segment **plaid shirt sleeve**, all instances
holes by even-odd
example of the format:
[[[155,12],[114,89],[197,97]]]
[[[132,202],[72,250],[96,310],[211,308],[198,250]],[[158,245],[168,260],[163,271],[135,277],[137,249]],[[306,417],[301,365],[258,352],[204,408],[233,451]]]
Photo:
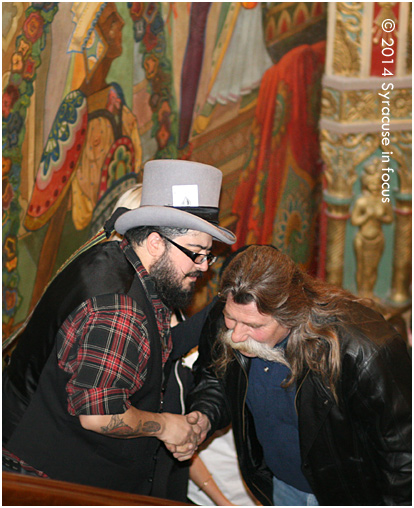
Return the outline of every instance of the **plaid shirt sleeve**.
[[[129,397],[143,386],[145,379],[148,359],[150,354],[150,349],[146,317],[141,310],[129,296],[118,294],[94,297],[80,305],[66,320],[58,333],[58,366],[71,376],[66,386],[68,397],[68,412],[72,415],[90,415],[123,414],[131,405]]]

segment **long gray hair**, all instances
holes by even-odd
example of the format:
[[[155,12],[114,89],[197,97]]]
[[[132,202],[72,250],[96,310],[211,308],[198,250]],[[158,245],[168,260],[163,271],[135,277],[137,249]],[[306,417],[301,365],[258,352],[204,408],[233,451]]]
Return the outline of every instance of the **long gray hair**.
[[[235,303],[243,305],[254,302],[259,312],[266,315],[271,315],[281,325],[291,330],[286,350],[286,359],[292,372],[283,385],[287,387],[294,383],[306,368],[318,373],[336,397],[335,384],[340,374],[340,347],[337,333],[334,324],[348,319],[349,309],[346,302],[358,300],[355,296],[341,289],[314,278],[302,271],[288,256],[269,246],[253,246],[236,256],[223,273],[219,295],[224,299],[231,295]],[[223,354],[216,363],[219,372],[229,360],[229,352],[224,349]]]

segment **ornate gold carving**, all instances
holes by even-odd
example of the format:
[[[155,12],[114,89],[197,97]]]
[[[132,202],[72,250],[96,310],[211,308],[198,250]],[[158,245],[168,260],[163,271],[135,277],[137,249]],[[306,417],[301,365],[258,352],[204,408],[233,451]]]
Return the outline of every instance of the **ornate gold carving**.
[[[345,122],[349,122],[357,120],[376,120],[379,116],[377,103],[378,101],[378,96],[376,92],[372,91],[348,91],[343,93],[343,97],[341,111],[340,119]]]
[[[330,203],[327,207],[326,214],[328,219],[327,226],[327,245],[325,271],[326,273],[326,280],[331,283],[340,287],[342,286],[343,274],[346,225],[346,221],[349,215],[349,204],[337,205]]]
[[[360,67],[360,57],[356,46],[347,35],[345,28],[341,20],[337,20],[337,26],[334,45],[333,69],[335,74],[347,76],[353,76],[358,75]]]
[[[352,197],[352,187],[357,178],[354,168],[352,166],[347,169],[341,164],[342,167],[333,169],[332,165],[327,165],[324,173],[327,183],[327,193],[331,196],[340,199],[346,199]],[[343,152],[338,157],[339,160],[347,157],[347,153]]]
[[[390,110],[392,118],[411,118],[412,102],[412,91],[408,89],[396,89],[390,96]]]
[[[376,90],[346,90],[342,91],[329,88],[325,88],[322,92],[322,107],[321,112],[322,118],[328,118],[343,123],[349,123],[357,121],[372,120],[380,121],[384,113],[391,119],[411,119],[412,97],[412,93],[411,89],[396,89],[390,93],[390,104],[386,106],[389,111],[389,115],[382,111],[381,98],[378,93],[383,93],[380,89]]]
[[[372,297],[378,269],[385,241],[382,224],[393,220],[391,204],[382,202],[382,178],[385,159],[372,159],[372,154],[381,152],[399,163],[394,169],[399,179],[399,193],[393,193],[393,203],[395,197],[394,232],[395,237],[392,288],[392,299],[394,303],[406,302],[409,297],[411,265],[411,131],[390,131],[389,146],[381,145],[382,133],[379,123],[388,116],[395,127],[397,120],[405,120],[399,125],[404,125],[411,117],[412,92],[410,88],[395,88],[389,92],[387,110],[383,110],[382,89],[371,89],[349,86],[353,80],[348,80],[346,86],[329,84],[322,92],[321,118],[339,123],[341,127],[332,132],[322,128],[320,136],[322,157],[325,163],[326,189],[324,199],[326,206],[327,228],[326,276],[328,281],[341,285],[343,268],[347,219],[351,218],[350,207],[353,196],[353,187],[357,178],[355,167],[370,158],[375,165],[364,166],[363,193],[355,202],[351,222],[359,228],[354,243],[357,260],[357,280],[358,290],[361,295]],[[363,25],[364,2],[339,2],[334,5],[336,19],[333,46],[332,72],[339,76],[360,78],[362,51],[361,43],[363,30],[371,31],[371,27]],[[381,23],[384,18],[394,19],[393,3],[380,3],[381,10],[373,23],[373,43],[380,43],[382,35]],[[369,121],[378,126],[378,131],[373,133],[340,133],[347,129],[347,124],[357,124]],[[411,71],[411,23],[412,9],[410,5],[408,29],[407,74]]]
[[[334,50],[333,69],[335,74],[347,76],[358,76],[361,65],[361,60],[360,51],[361,47],[360,38],[362,18],[361,9],[363,5],[357,1],[352,3],[338,3],[337,8],[336,25],[335,29]]]
[[[355,170],[356,166],[378,148],[381,138],[376,134],[361,133],[357,134],[337,134],[321,129],[321,151],[325,166],[324,174],[327,184],[325,194],[327,222],[326,278],[330,282],[337,285],[342,286],[346,226],[350,213],[350,206],[353,195],[353,186],[358,176]]]
[[[346,20],[346,27],[349,32],[359,35],[361,31],[363,15],[362,14],[363,2],[337,2],[338,15],[342,16],[340,17]],[[359,37],[356,38],[359,40]]]
[[[412,205],[411,200],[403,200],[396,197],[396,208],[395,235],[393,259],[393,273],[391,287],[391,300],[398,305],[406,304],[411,298],[410,290],[411,282],[412,260]]]
[[[352,185],[356,178],[353,163],[352,156],[339,141],[344,137],[333,134],[324,129],[321,132],[321,155],[326,165],[324,174],[327,184],[327,188],[326,192],[330,195],[340,199],[349,198],[352,196]],[[353,182],[350,183],[351,177],[348,173],[349,171],[353,172]]]
[[[362,194],[356,201],[351,216],[351,224],[360,227],[354,238],[354,246],[357,263],[357,271],[356,275],[358,292],[361,297],[374,298],[374,287],[378,276],[377,269],[383,253],[385,241],[382,229],[382,224],[391,223],[393,219],[393,215],[391,203],[383,203],[381,198],[382,178],[382,168],[383,164],[381,158],[376,157],[364,166],[364,173],[361,178],[362,188]]]
[[[411,131],[399,131],[391,133],[390,140],[391,143],[390,148],[391,155],[399,164],[399,168],[396,170],[399,178],[399,193],[410,195],[412,191],[412,174],[411,170],[412,148],[412,135]]]
[[[336,92],[331,89],[326,88],[322,90],[321,103],[321,115],[323,119],[328,117],[337,120],[339,119],[339,109],[338,98],[339,92]]]
[[[390,137],[392,156],[399,164],[397,171],[399,179],[399,191],[395,196],[395,227],[393,261],[393,273],[391,287],[391,301],[399,306],[406,303],[411,299],[410,288],[411,284],[412,250],[412,177],[411,167],[412,147],[412,135],[411,131],[393,132]]]
[[[325,200],[327,204],[326,214],[328,219],[327,224],[327,252],[325,269],[327,281],[338,286],[342,285],[346,222],[349,214],[349,205],[351,201],[352,193],[352,187],[357,177],[354,168],[352,154],[339,144],[339,140],[342,136],[333,135],[324,129],[321,133],[321,140],[322,156],[325,162],[325,170],[324,174],[327,184],[327,188],[325,194]]]
[[[398,21],[394,15],[392,8],[397,2],[379,2],[378,4],[381,8],[378,14],[373,23],[372,33],[373,33],[373,44],[379,44],[382,38],[389,40],[392,36],[388,33],[383,31],[382,25],[383,21],[387,19],[391,19],[397,26]],[[398,38],[398,30],[396,30],[396,35]]]
[[[321,140],[321,153],[326,166],[325,174],[328,186],[327,193],[341,199],[352,198],[352,189],[357,177],[355,168],[360,162],[364,160],[379,146],[380,138],[378,134],[365,133],[351,134],[338,134],[322,129],[320,138]]]
[[[400,189],[400,193],[409,195],[411,194],[412,182],[412,174],[408,167],[406,166],[400,166],[397,171],[399,178]]]

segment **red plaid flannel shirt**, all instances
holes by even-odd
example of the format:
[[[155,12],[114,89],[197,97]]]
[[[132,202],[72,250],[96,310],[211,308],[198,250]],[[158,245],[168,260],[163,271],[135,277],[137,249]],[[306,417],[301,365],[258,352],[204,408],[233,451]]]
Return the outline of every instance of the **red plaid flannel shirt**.
[[[141,388],[145,380],[150,351],[148,331],[146,324],[146,317],[134,300],[122,293],[95,297],[84,302],[66,319],[57,335],[59,368],[72,375],[66,387],[68,395],[68,410],[71,415],[88,414],[123,414],[131,405],[129,398]],[[171,312],[164,305],[155,293],[154,284],[131,246],[125,239],[121,244],[124,253],[135,269],[154,308],[158,328],[163,345],[162,360],[164,365],[172,349],[170,326]]]

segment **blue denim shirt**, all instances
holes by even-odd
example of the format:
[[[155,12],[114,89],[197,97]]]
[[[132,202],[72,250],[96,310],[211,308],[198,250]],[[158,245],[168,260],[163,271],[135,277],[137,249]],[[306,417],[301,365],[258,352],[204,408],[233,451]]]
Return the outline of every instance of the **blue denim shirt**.
[[[299,443],[298,420],[294,403],[296,390],[294,385],[286,389],[281,387],[281,383],[285,380],[289,373],[289,369],[280,363],[254,358],[251,362],[249,374],[249,383],[247,397],[247,404],[254,418],[256,433],[263,448],[266,464],[277,478],[301,491],[311,493],[311,489],[301,470],[301,460]],[[278,347],[286,347],[288,339],[287,337]]]

